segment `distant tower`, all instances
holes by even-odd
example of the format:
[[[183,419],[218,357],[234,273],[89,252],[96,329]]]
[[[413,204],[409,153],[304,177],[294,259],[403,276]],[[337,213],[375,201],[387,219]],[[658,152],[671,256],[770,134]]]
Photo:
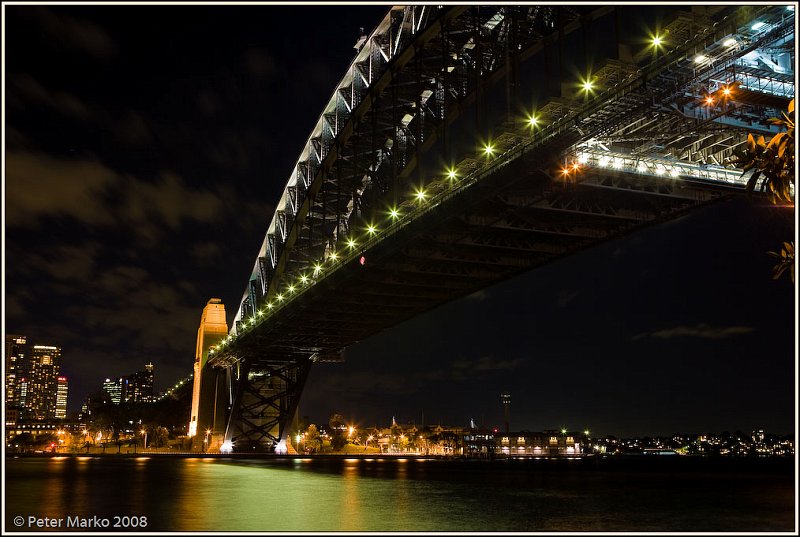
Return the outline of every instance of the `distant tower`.
[[[208,430],[214,429],[215,422],[220,419],[224,420],[224,416],[217,416],[215,411],[217,406],[216,395],[222,390],[222,386],[218,386],[217,379],[205,371],[209,348],[227,336],[228,330],[224,305],[219,298],[211,298],[203,310],[197,336],[197,342],[195,355],[192,403],[188,435],[193,437]],[[200,434],[201,441],[210,441],[206,434]],[[208,378],[202,379],[205,372]]]
[[[57,346],[35,345],[31,349],[27,380],[24,414],[25,419],[41,420],[54,419],[56,414],[56,406],[58,387],[58,379],[61,361],[61,348]]]
[[[27,354],[27,341],[25,336],[17,335],[6,335],[5,340],[5,362],[6,384],[6,396],[5,400],[7,413],[12,407],[17,413],[21,405],[20,394],[20,380],[26,377],[26,369],[25,358]]]
[[[506,392],[501,394],[501,401],[503,405],[504,412],[505,432],[508,433],[510,429],[510,414],[511,394]]]
[[[57,389],[56,400],[55,419],[65,419],[67,414],[68,386],[68,379],[64,376],[59,376],[57,380]]]

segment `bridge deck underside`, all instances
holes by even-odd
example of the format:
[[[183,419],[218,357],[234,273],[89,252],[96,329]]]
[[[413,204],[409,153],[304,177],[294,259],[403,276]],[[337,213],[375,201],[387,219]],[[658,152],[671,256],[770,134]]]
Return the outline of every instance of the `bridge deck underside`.
[[[236,356],[256,365],[306,358],[313,354],[333,354],[373,334],[442,304],[580,250],[623,235],[639,227],[672,218],[689,209],[720,198],[726,190],[674,179],[652,178],[608,170],[587,172],[578,182],[552,182],[546,174],[535,170],[512,178],[496,177],[510,185],[464,210],[463,204],[442,205],[424,215],[409,231],[396,234],[368,252],[363,265],[356,260],[306,291],[304,298],[286,306],[283,313],[241,337]]]

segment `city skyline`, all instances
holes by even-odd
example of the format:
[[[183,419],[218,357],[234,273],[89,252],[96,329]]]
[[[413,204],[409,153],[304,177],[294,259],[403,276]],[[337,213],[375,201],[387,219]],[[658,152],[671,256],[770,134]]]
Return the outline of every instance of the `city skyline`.
[[[231,320],[286,175],[320,110],[353,55],[360,28],[372,29],[387,6],[298,8],[262,6],[221,8],[7,6],[7,65],[6,332],[57,342],[64,350],[72,410],[107,377],[120,375],[151,359],[159,367],[158,392],[192,372],[196,332],[205,303],[220,296]],[[326,411],[345,415],[422,415],[446,423],[465,423],[471,418],[503,425],[500,393],[512,393],[510,424],[533,430],[563,426],[642,434],[691,429],[718,431],[746,427],[794,433],[796,396],[795,301],[789,279],[770,280],[773,261],[766,253],[795,235],[795,215],[762,199],[726,201],[558,261],[433,310],[348,348],[343,364],[317,364],[312,368],[299,412],[319,420]],[[301,17],[307,33],[320,37],[312,46],[295,35]],[[633,42],[649,28],[644,15],[628,37]],[[267,33],[260,23],[268,18],[288,21]],[[136,30],[147,21],[155,26],[147,37]],[[292,54],[306,58],[310,66],[297,65]],[[202,41],[210,32],[219,37],[213,44]],[[656,8],[641,11],[658,21]]]

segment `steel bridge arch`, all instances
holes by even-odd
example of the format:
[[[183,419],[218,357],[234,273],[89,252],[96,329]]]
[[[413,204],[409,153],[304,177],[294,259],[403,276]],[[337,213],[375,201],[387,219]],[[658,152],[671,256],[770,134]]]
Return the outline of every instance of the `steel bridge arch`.
[[[323,257],[351,230],[353,213],[363,222],[377,207],[365,207],[363,194],[381,180],[380,168],[390,166],[394,185],[387,185],[396,198],[397,180],[407,181],[415,169],[422,173],[417,157],[437,141],[440,129],[444,129],[464,111],[466,105],[478,99],[483,86],[493,83],[508,71],[510,56],[525,58],[547,43],[553,43],[592,20],[608,14],[613,8],[601,7],[581,14],[573,9],[550,6],[470,6],[394,6],[363,43],[320,115],[290,175],[269,225],[231,327],[231,334],[238,334],[243,320],[255,314],[261,305],[275,295],[284,275],[296,269],[298,241],[303,241],[302,231],[308,232],[305,248],[299,254],[304,263]],[[440,79],[430,77],[425,84],[429,88],[433,79],[438,95],[431,90],[416,91],[416,112],[398,117],[401,113],[393,106],[391,125],[382,132],[394,131],[380,147],[372,139],[373,151],[367,166],[360,166],[363,172],[362,188],[354,189],[352,197],[323,193],[321,213],[315,215],[314,206],[335,168],[348,160],[356,160],[358,156],[346,153],[365,116],[374,110],[404,71],[420,69],[411,62],[419,59],[427,45],[438,36],[441,40],[443,67]],[[468,36],[457,49],[450,50],[448,31]],[[313,219],[322,216],[322,240],[313,241]],[[328,215],[327,201],[334,196],[336,214]],[[439,120],[438,124],[426,126],[426,119]],[[523,20],[525,33],[521,39],[518,35]],[[428,104],[431,96],[435,98],[433,111]],[[328,225],[329,216],[334,216],[333,226]],[[342,177],[337,174],[335,183],[342,183]],[[397,95],[388,96],[396,105]],[[518,50],[509,55],[510,45]],[[456,60],[451,67],[449,56]]]

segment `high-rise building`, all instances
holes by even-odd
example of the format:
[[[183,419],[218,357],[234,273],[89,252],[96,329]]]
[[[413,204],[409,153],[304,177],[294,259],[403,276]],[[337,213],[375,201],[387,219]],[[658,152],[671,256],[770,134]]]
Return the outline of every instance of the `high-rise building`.
[[[27,385],[25,391],[26,392],[22,409],[22,415],[23,419],[40,420],[54,419],[56,414],[56,403],[58,388],[58,379],[61,361],[61,348],[57,346],[39,345],[33,345],[30,350],[26,378]]]
[[[25,359],[27,352],[27,341],[25,336],[19,335],[6,335],[5,342],[5,361],[6,383],[5,400],[7,412],[11,407],[16,409],[20,407],[20,388],[19,383],[21,378],[25,376]]]
[[[109,378],[106,378],[103,384],[103,389],[108,395],[110,399],[113,404],[120,404],[122,400],[122,378],[117,378],[113,379]]]
[[[151,402],[154,400],[153,388],[154,382],[154,367],[152,363],[145,364],[145,370],[137,372],[122,378],[122,399],[126,402],[132,402],[136,403]]]
[[[145,403],[154,401],[154,365],[150,362],[145,365],[145,369],[131,374],[116,378],[106,378],[103,384],[103,389],[108,395],[111,403],[115,404],[126,403]]]
[[[64,376],[59,376],[57,380],[56,405],[55,414],[55,419],[65,419],[67,412],[68,384],[68,379]]]
[[[501,401],[503,405],[504,413],[504,418],[505,432],[508,433],[510,426],[510,412],[511,398],[511,394],[506,392],[501,394]]]

